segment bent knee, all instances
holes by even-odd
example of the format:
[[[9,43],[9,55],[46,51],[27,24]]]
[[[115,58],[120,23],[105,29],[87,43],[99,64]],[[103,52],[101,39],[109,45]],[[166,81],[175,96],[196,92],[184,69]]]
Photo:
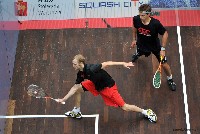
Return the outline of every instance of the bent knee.
[[[75,87],[78,93],[79,92],[83,92],[84,91],[82,85],[80,84],[76,84]]]

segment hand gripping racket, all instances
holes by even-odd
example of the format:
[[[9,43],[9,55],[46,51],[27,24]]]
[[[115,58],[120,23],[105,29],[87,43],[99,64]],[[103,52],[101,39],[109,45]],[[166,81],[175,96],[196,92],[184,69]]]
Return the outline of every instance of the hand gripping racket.
[[[153,86],[156,88],[160,88],[161,82],[161,69],[163,57],[161,55],[160,59],[161,59],[159,66],[154,75],[153,80]]]
[[[33,96],[31,97],[41,98],[50,99],[54,100],[58,102],[58,99],[55,99],[47,95],[43,89],[36,85],[32,84],[28,86],[27,91],[28,95]],[[61,102],[61,104],[65,104],[65,102]]]

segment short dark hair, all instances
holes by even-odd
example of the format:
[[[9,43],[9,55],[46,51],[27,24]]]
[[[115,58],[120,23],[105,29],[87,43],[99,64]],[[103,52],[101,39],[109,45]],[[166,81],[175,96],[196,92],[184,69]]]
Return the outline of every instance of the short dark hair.
[[[147,14],[151,13],[151,9],[152,10],[150,5],[148,4],[142,4],[139,8],[139,12],[143,12],[143,11],[147,12]]]

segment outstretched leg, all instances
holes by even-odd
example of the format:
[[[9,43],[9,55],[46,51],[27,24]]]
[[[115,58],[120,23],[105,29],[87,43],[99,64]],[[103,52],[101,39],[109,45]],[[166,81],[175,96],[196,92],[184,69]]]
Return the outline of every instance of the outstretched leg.
[[[134,105],[127,104],[125,103],[121,108],[125,111],[130,111],[143,113],[142,114],[146,116],[144,117],[146,117],[152,122],[156,122],[157,121],[157,117],[155,113],[150,109],[145,110],[138,107]]]
[[[130,111],[143,113],[141,112],[144,110],[134,105],[130,105],[125,103],[121,108],[125,111]]]

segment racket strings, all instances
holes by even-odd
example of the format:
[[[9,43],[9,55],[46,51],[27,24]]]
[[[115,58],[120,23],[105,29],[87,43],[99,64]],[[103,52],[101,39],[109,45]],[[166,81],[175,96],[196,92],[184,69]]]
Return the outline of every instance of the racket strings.
[[[161,79],[160,81],[161,77],[160,72],[157,72],[154,77],[154,82],[153,80],[154,87],[159,88],[161,83]]]
[[[153,85],[155,88],[159,88],[161,84],[161,71],[162,65],[162,61],[164,57],[162,56],[161,55],[160,60],[159,66],[155,74],[154,75],[153,81]]]
[[[32,84],[27,88],[27,91],[28,95],[35,97],[41,98],[39,97],[45,97],[46,95],[46,94],[43,89],[36,85]]]
[[[158,71],[155,76],[155,80],[154,78],[155,82],[159,82],[160,80],[160,73]]]
[[[45,98],[47,102],[47,99],[51,99],[57,101],[58,103],[58,99],[55,99],[49,96],[48,97],[48,93],[47,95],[44,90],[38,86],[36,85],[32,84],[28,86],[27,91],[28,95],[29,95],[33,97],[40,98]],[[65,104],[65,102],[61,102],[61,104]]]

